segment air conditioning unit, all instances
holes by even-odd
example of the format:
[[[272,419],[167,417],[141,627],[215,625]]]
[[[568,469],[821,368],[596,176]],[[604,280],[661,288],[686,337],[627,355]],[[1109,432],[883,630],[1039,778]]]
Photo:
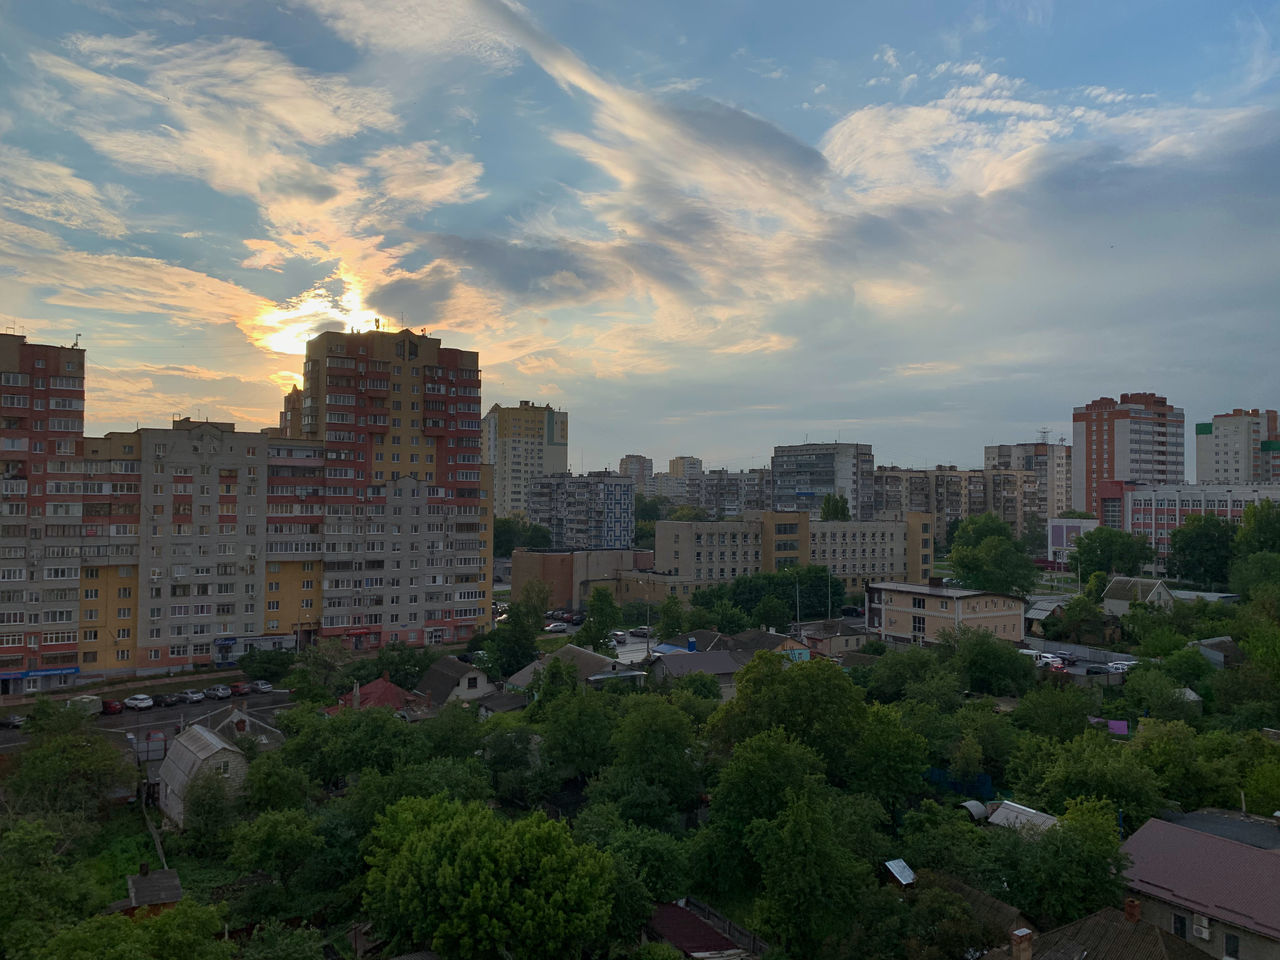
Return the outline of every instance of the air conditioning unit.
[[[1193,915],[1192,933],[1195,937],[1207,941],[1211,939],[1210,923],[1210,919],[1201,915]]]

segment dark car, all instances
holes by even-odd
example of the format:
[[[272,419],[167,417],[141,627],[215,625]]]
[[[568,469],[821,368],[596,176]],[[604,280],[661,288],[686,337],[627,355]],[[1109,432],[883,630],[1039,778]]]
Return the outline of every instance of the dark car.
[[[25,716],[17,714],[11,714],[4,716],[0,716],[0,727],[4,728],[19,729],[25,721]]]
[[[574,614],[569,621],[573,626],[581,626],[585,621],[585,616],[582,614]]]
[[[170,707],[175,706],[183,702],[178,694],[174,693],[161,693],[153,696],[154,703],[158,707]]]
[[[119,714],[124,712],[124,705],[122,701],[114,699],[102,699],[101,713],[105,715],[112,714]]]
[[[237,681],[229,685],[230,692],[232,696],[241,696],[250,694],[252,690],[248,681]]]
[[[1085,667],[1085,675],[1102,675],[1109,674],[1111,671],[1106,665],[1090,664]]]

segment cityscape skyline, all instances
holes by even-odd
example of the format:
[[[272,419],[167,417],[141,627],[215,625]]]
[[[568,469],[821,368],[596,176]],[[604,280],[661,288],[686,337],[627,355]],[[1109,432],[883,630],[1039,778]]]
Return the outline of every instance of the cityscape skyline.
[[[1195,418],[1275,402],[1238,386],[1269,381],[1269,358],[1280,343],[1276,170],[1280,156],[1278,4],[1064,6],[1041,0],[812,8],[813,21],[758,3],[721,12],[662,2],[637,10],[582,11],[545,0],[527,8],[492,0],[406,6],[381,0],[164,8],[122,1],[88,6],[56,1],[0,11],[0,327],[46,343],[84,339],[94,432],[131,427],[153,411],[270,426],[308,336],[324,330],[402,324],[482,353],[489,403],[533,399],[576,411],[569,461],[577,468],[614,464],[617,423],[629,423],[628,449],[690,453],[729,467],[762,466],[774,444],[840,440],[872,444],[887,463],[977,465],[982,446],[1069,434],[1069,410],[1082,398],[1145,389],[1169,396]]]

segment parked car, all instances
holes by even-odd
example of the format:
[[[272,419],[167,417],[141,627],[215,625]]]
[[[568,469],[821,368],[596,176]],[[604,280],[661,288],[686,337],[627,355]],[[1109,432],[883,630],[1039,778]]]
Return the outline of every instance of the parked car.
[[[1090,664],[1085,667],[1085,675],[1103,675],[1108,674],[1111,672],[1107,666],[1099,664]]]
[[[0,716],[0,727],[14,729],[19,729],[25,721],[25,716],[18,714],[8,714],[10,715]]]
[[[1067,651],[1057,650],[1052,654],[1068,665],[1075,665],[1078,661],[1078,656]]]
[[[242,696],[247,695],[252,692],[249,683],[245,681],[232,682],[229,687],[231,695],[236,696]]]
[[[629,631],[631,636],[646,638],[650,636],[650,628],[646,626],[638,626],[633,628]]]
[[[1137,665],[1137,661],[1113,661],[1107,665],[1110,672],[1115,673],[1125,673],[1132,667]]]
[[[122,701],[113,699],[103,699],[101,709],[102,714],[107,715],[121,714],[124,709],[124,705]]]
[[[262,679],[251,681],[248,685],[251,693],[269,693],[273,691],[273,685],[268,681]]]
[[[609,636],[612,641],[619,645],[623,645],[627,642],[628,636],[627,632],[623,630],[612,630]]]
[[[152,696],[157,707],[171,707],[180,704],[182,701],[179,695],[174,693],[163,693]]]
[[[544,628],[545,632],[554,633],[563,633],[568,631],[568,624],[562,621],[552,621],[554,622],[547,623]]]
[[[216,684],[204,689],[204,693],[208,698],[220,700],[229,698],[233,695],[230,688],[223,684]]]
[[[184,689],[177,695],[181,703],[192,704],[202,702],[205,698],[205,694],[199,690],[193,689]]]
[[[126,698],[123,702],[125,707],[129,709],[138,710],[150,709],[154,707],[154,702],[151,696],[143,694],[137,694]]]
[[[578,626],[582,625],[585,621],[585,615],[578,613],[580,614],[575,614],[571,617],[569,622],[573,625]]]

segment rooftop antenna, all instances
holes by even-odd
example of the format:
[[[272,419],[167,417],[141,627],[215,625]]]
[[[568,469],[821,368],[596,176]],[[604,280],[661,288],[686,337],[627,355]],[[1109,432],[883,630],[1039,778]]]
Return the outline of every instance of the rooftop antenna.
[[[1043,443],[1048,443],[1050,439],[1051,433],[1050,429],[1047,427],[1042,427],[1038,432],[1038,442]]]
[[[76,333],[75,338],[73,345],[73,349],[78,349],[81,336],[81,333]]]

